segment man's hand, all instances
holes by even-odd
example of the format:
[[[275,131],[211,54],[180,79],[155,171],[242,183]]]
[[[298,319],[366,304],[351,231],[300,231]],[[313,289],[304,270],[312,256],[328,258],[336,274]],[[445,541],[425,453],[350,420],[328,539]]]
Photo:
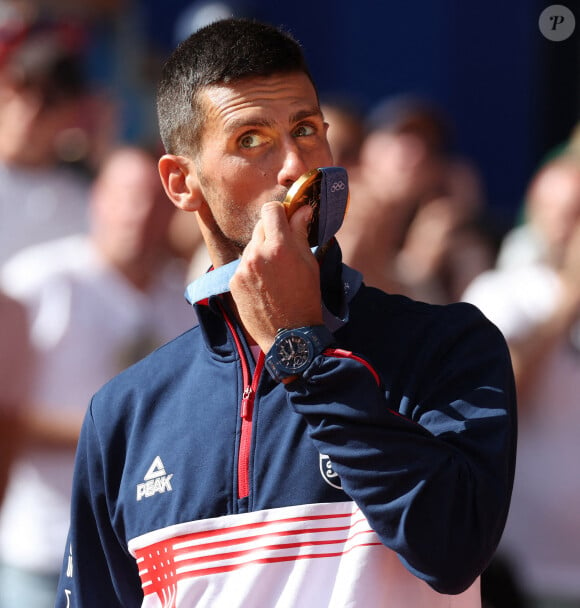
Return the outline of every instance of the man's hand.
[[[318,262],[310,250],[307,238],[307,227],[313,210],[308,206],[300,207],[288,221],[283,205],[277,201],[263,204],[260,219],[254,229],[251,241],[245,249],[240,264],[230,282],[230,289],[241,321],[249,335],[253,338],[265,353],[270,349],[278,329],[323,324]]]

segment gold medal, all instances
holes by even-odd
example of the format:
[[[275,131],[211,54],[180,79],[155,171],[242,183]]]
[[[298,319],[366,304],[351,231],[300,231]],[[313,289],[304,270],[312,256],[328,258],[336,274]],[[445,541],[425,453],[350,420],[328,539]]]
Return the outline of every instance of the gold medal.
[[[315,209],[320,205],[320,184],[322,177],[322,171],[319,169],[314,169],[300,176],[290,188],[283,202],[286,208],[286,213],[288,218],[300,207],[306,204],[310,205]]]
[[[315,247],[318,243],[318,229],[321,192],[322,171],[317,168],[304,174],[295,181],[289,190],[283,202],[286,210],[287,217],[290,218],[295,211],[304,205],[310,205],[313,209],[312,218],[308,226],[309,240],[310,245]]]

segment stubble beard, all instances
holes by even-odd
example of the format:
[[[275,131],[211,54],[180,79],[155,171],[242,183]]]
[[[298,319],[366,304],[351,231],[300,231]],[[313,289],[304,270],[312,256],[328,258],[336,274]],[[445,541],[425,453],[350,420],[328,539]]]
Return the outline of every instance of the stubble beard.
[[[207,204],[211,215],[211,232],[217,241],[223,249],[236,257],[241,257],[245,248],[251,240],[255,226],[260,218],[260,211],[259,207],[254,213],[253,216],[242,214],[235,201],[231,200],[227,203],[219,206],[223,209],[229,209],[232,214],[237,214],[239,223],[235,228],[239,236],[228,235],[224,229],[223,224],[223,219],[218,221],[212,209],[212,205]],[[273,193],[269,200],[283,202],[289,189],[281,187],[277,192]],[[201,171],[199,171],[200,181],[202,185],[207,187],[207,193],[213,191],[210,184]],[[212,194],[216,195],[215,190]]]
[[[249,216],[240,217],[241,222],[237,227],[239,236],[237,237],[227,235],[214,217],[213,218],[215,233],[220,242],[224,244],[228,250],[237,252],[239,258],[251,239],[256,225],[260,218],[260,210],[258,209],[253,217]],[[287,189],[284,189],[284,192],[278,192],[269,200],[282,202],[286,195]],[[224,208],[235,209],[236,207],[234,202],[232,201]]]

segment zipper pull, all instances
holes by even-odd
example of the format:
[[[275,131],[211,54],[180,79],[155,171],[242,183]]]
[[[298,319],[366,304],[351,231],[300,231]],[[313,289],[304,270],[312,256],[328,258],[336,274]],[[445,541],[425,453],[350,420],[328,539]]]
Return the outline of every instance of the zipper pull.
[[[241,407],[241,417],[246,420],[251,420],[252,415],[254,395],[254,391],[251,386],[247,386],[244,390],[242,398]]]

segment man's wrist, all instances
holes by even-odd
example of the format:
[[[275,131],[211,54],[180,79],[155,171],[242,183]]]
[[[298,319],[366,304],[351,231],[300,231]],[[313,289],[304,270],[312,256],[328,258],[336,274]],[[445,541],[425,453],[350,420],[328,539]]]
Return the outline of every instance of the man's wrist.
[[[275,381],[287,384],[302,375],[310,366],[315,358],[335,341],[331,333],[325,325],[316,325],[279,330],[272,346],[267,352],[265,363],[268,371]]]

